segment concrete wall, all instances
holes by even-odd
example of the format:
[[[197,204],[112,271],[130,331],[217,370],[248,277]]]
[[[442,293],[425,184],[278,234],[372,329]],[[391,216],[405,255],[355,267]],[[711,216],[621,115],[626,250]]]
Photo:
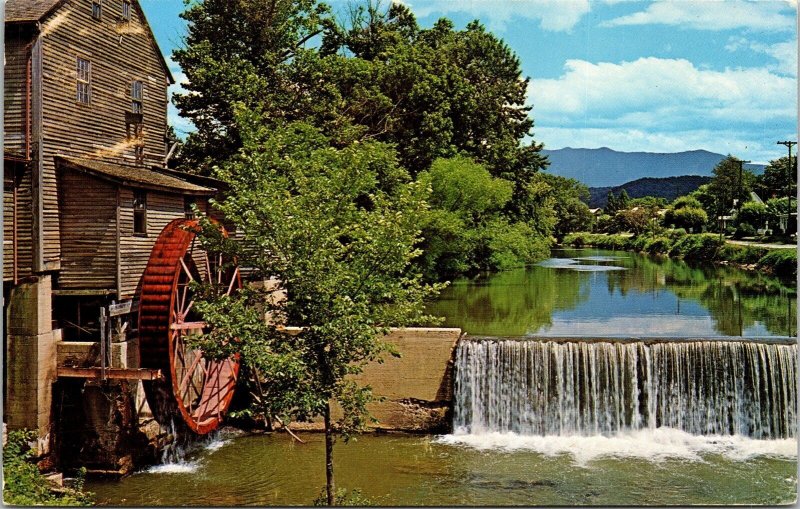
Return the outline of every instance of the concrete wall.
[[[459,328],[406,328],[393,330],[385,339],[401,353],[400,359],[386,355],[383,364],[375,363],[368,365],[356,379],[360,384],[371,386],[376,397],[385,399],[371,403],[368,407],[371,413],[379,421],[374,428],[386,430],[428,432],[447,432],[451,425],[452,377],[455,346],[462,334]],[[321,422],[316,421],[312,423],[293,423],[291,429],[321,430]],[[336,418],[342,414],[335,408],[332,416]]]
[[[46,275],[28,279],[14,287],[10,294],[6,318],[7,322],[6,355],[7,370],[5,412],[6,423],[9,429],[26,428],[39,431],[39,453],[47,453],[51,421],[52,385],[56,378],[56,349],[57,331],[52,330],[51,277]]]

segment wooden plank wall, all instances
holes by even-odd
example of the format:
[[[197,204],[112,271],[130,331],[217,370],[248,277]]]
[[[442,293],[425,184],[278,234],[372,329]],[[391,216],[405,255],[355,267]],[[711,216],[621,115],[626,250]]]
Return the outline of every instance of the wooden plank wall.
[[[131,109],[130,84],[135,80],[143,81],[144,155],[146,164],[161,164],[166,153],[167,99],[168,78],[137,8],[131,8],[131,22],[120,23],[122,0],[103,0],[103,15],[100,21],[91,18],[92,0],[74,0],[65,4],[43,23],[43,86],[42,91],[43,117],[43,257],[45,262],[57,260],[59,255],[59,219],[54,154],[95,157],[113,162],[135,162],[134,143],[126,139],[125,112]],[[91,105],[76,103],[76,61],[79,56],[91,62]]]
[[[61,205],[61,270],[59,276],[59,289],[116,289],[117,269],[116,257],[117,227],[116,214],[117,196],[116,186],[84,174],[68,170],[62,172],[60,181]]]
[[[6,26],[5,39],[4,96],[4,150],[19,156],[27,157],[25,132],[29,129],[29,109],[27,77],[30,55],[30,44],[33,39],[32,32],[25,27],[10,25]]]
[[[136,294],[141,276],[148,262],[151,250],[163,228],[174,219],[184,217],[184,203],[182,195],[153,192],[147,192],[147,236],[133,235],[133,190],[126,188],[122,188],[120,194],[120,274],[121,280],[120,299],[133,298]],[[203,203],[204,199],[198,198],[198,204]]]
[[[13,171],[9,171],[9,168],[5,168],[3,178],[3,281],[13,281],[17,278],[14,272],[15,244],[14,217],[15,201],[15,185]]]
[[[13,188],[16,187],[16,218],[17,280],[31,275],[33,256],[31,184],[31,168],[27,164],[5,159],[4,172],[4,246],[7,249],[12,245],[7,243],[13,239],[13,213],[14,205]],[[13,251],[4,249],[3,259],[4,271],[4,280],[7,280],[5,267],[13,265]]]

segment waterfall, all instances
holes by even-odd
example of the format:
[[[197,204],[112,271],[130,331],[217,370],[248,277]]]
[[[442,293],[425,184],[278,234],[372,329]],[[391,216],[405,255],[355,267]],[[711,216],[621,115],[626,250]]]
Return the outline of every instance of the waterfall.
[[[628,341],[467,339],[460,342],[456,354],[454,390],[454,429],[461,433],[512,432],[522,435],[555,435],[610,436],[627,431],[672,427],[694,435],[736,435],[759,439],[793,438],[796,433],[797,382],[796,345],[724,340],[653,342]]]

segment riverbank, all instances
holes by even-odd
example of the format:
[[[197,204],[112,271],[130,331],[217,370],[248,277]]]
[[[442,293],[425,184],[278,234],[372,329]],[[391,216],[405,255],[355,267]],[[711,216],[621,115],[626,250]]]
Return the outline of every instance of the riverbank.
[[[797,277],[797,249],[776,249],[759,246],[731,244],[715,234],[689,234],[673,231],[665,234],[654,236],[646,235],[632,236],[621,234],[598,234],[582,232],[566,235],[561,245],[576,247],[590,246],[614,250],[621,250],[663,255],[690,260],[734,265],[746,270],[757,270],[781,277],[792,278]]]

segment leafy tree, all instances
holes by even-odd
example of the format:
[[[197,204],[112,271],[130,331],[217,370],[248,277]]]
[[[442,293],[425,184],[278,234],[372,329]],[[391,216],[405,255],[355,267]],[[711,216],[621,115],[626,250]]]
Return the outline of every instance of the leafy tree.
[[[575,179],[563,177],[543,172],[535,175],[529,187],[530,196],[526,205],[530,210],[526,211],[526,215],[532,218],[531,223],[536,225],[538,231],[546,236],[552,235],[561,240],[568,233],[579,231],[587,231],[591,229],[594,217],[586,203],[589,199],[589,190],[585,185]]]
[[[430,170],[420,173],[418,179],[421,184],[431,189],[430,210],[420,217],[424,240],[420,246],[424,253],[419,262],[422,271],[428,279],[434,280],[471,272],[502,269],[523,266],[545,255],[548,248],[546,238],[526,222],[510,220],[501,212],[512,197],[513,189],[512,183],[500,178],[492,177],[486,167],[465,156],[434,160]]]
[[[762,199],[766,199],[778,197],[784,197],[788,195],[796,196],[797,190],[797,161],[796,157],[792,157],[792,168],[789,167],[789,160],[788,156],[771,161],[765,168],[764,172],[756,177],[754,187],[756,191]],[[788,184],[792,187],[787,188]]]
[[[727,215],[734,206],[734,200],[738,200],[739,206],[749,199],[749,195],[755,178],[754,174],[748,168],[743,168],[742,161],[730,155],[717,164],[713,171],[714,177],[708,185],[707,191],[714,198],[714,210],[716,215]]]
[[[414,175],[428,168],[434,159],[463,153],[486,165],[491,174],[514,183],[512,198],[506,205],[508,212],[519,215],[527,196],[526,187],[535,172],[546,165],[539,143],[522,141],[531,135],[533,124],[525,104],[528,81],[522,77],[520,62],[508,46],[475,21],[462,30],[455,30],[450,20],[442,19],[429,29],[420,29],[410,9],[396,2],[386,8],[374,3],[355,4],[346,23],[336,24],[327,8],[313,0],[290,2],[286,0],[205,0],[191,5],[182,16],[189,22],[186,47],[175,52],[174,57],[187,74],[189,94],[174,98],[179,111],[197,125],[197,132],[190,135],[182,154],[185,168],[203,168],[235,152],[242,142],[231,105],[238,101],[263,111],[274,121],[302,120],[317,126],[340,147],[356,140],[377,140],[396,144],[401,164]]]
[[[682,196],[677,198],[672,202],[671,207],[674,210],[678,210],[684,208],[704,208],[700,201],[696,198],[692,196]]]
[[[767,219],[767,207],[765,204],[751,201],[744,204],[737,214],[736,219],[737,223],[742,224],[748,224],[756,228],[763,228],[764,225]]]
[[[616,231],[628,231],[637,235],[643,233],[652,227],[652,222],[655,216],[651,210],[642,208],[634,210],[630,209],[621,210],[614,215],[614,222],[616,226]]]
[[[306,43],[331,25],[329,9],[315,0],[245,0],[234,2],[226,0],[203,0],[189,5],[181,16],[187,23],[185,46],[174,51],[172,55],[188,78],[184,86],[189,93],[172,97],[182,117],[192,121],[196,128],[188,137],[181,153],[182,166],[192,171],[209,172],[212,162],[222,160],[234,154],[242,142],[235,120],[234,104],[241,103],[260,108],[276,119],[291,120],[307,117],[301,108],[305,90],[299,87],[294,75],[295,69],[304,60]]]
[[[642,196],[644,197],[634,198],[629,200],[629,207],[661,208],[666,206],[667,203],[665,198],[652,196]]]
[[[423,300],[439,289],[421,283],[420,277],[409,272],[411,261],[419,255],[419,219],[425,210],[426,191],[410,180],[407,172],[398,165],[393,148],[373,140],[337,149],[318,129],[300,122],[281,126],[264,120],[262,116],[244,109],[235,113],[243,146],[230,161],[220,166],[214,175],[230,185],[230,191],[216,206],[236,228],[237,241],[222,238],[207,221],[200,237],[211,252],[225,251],[252,270],[254,280],[271,277],[279,281],[274,289],[251,285],[232,296],[218,295],[209,288],[199,288],[202,297],[195,305],[212,329],[198,341],[207,356],[218,358],[240,351],[244,369],[252,374],[253,412],[300,420],[322,415],[325,423],[327,502],[334,505],[336,493],[333,465],[333,447],[337,435],[347,440],[369,423],[366,405],[371,399],[370,389],[359,385],[349,376],[361,372],[363,366],[393,351],[380,338],[393,326],[405,326],[423,319]],[[286,334],[280,327],[286,325],[303,326],[296,335]],[[333,401],[342,409],[338,420],[331,412]],[[274,290],[285,292],[285,299],[271,299]],[[271,313],[272,322],[264,321],[265,312]]]
[[[678,228],[690,229],[695,232],[699,232],[708,221],[708,217],[706,213],[702,208],[696,207],[686,207],[667,210],[664,220],[665,225],[673,225]]]

